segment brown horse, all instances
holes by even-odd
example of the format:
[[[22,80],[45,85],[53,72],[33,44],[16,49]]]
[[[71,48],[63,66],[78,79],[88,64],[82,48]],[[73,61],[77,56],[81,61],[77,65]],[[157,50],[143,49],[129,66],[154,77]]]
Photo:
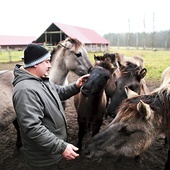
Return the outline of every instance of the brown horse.
[[[106,102],[105,87],[111,75],[114,70],[111,66],[110,63],[102,61],[98,66],[93,67],[90,71],[90,76],[81,89],[81,92],[74,96],[74,102],[78,115],[78,126],[79,124],[78,141],[77,145],[79,149],[81,151],[83,138],[87,131],[93,130],[92,131],[92,136],[93,136],[99,132],[101,126],[103,121],[103,117],[106,112]]]
[[[141,95],[124,100],[120,106],[117,112],[117,116],[115,118],[106,129],[94,136],[86,145],[85,151],[88,157],[100,157],[107,153],[114,155],[120,155],[128,157],[133,157],[138,156],[149,148],[154,141],[160,134],[165,133],[167,137],[169,145],[167,160],[165,166],[165,170],[170,170],[170,90],[169,81],[163,81],[163,84],[160,85],[160,87],[147,95]],[[162,75],[163,80],[169,79],[169,67]]]
[[[111,117],[115,117],[116,115],[116,111],[119,106],[123,100],[127,98],[126,92],[125,91],[125,87],[127,87],[136,92],[139,94],[145,94],[149,93],[149,90],[144,79],[145,76],[147,72],[148,71],[144,68],[142,68],[131,62],[127,62],[127,64],[125,65],[121,64],[118,62],[119,64],[120,74],[116,79],[116,88],[113,93],[110,104],[109,104],[107,109],[108,113]]]

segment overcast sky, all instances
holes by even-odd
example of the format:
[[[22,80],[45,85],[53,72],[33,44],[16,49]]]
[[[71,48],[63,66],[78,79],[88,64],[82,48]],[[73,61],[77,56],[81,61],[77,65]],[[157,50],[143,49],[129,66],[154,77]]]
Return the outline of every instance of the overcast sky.
[[[53,22],[57,22],[65,24],[77,26],[91,29],[95,31],[102,36],[108,33],[120,33],[129,31],[128,20],[130,24],[130,32],[140,32],[144,31],[144,26],[143,22],[145,17],[145,31],[150,33],[153,29],[153,12],[155,21],[154,28],[155,31],[166,30],[170,29],[170,13],[169,0],[0,0],[0,35],[11,35],[32,36],[39,37]]]

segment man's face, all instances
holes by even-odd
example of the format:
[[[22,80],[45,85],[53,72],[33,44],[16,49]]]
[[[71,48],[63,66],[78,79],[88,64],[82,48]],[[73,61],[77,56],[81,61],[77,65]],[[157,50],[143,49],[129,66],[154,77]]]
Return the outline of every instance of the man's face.
[[[50,58],[48,59],[43,61],[35,66],[36,68],[36,72],[37,76],[43,78],[44,77],[48,77],[49,76],[49,72],[51,67]]]

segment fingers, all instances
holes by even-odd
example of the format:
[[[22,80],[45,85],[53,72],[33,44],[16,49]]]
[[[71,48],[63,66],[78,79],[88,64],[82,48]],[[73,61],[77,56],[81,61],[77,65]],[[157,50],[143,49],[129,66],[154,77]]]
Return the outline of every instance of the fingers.
[[[78,148],[71,144],[68,144],[65,151],[64,151],[62,155],[63,155],[63,157],[67,160],[72,160],[79,156],[80,155],[75,152],[76,150],[77,152]]]
[[[76,154],[74,151],[73,153],[66,156],[66,160],[72,160],[79,156],[79,154]]]
[[[82,78],[87,78],[91,75],[89,74],[85,74],[87,75],[83,75]]]

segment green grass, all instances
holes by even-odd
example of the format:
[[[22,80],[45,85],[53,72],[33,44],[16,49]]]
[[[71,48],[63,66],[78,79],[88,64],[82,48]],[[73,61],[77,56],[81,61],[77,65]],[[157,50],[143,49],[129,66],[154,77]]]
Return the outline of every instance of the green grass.
[[[156,80],[160,80],[161,75],[164,69],[170,66],[170,51],[160,51],[144,50],[140,50],[130,49],[130,50],[123,48],[125,49],[119,49],[111,47],[109,51],[109,53],[118,53],[123,54],[126,56],[131,57],[137,55],[139,55],[143,57],[144,59],[144,66],[147,70],[146,80],[147,79]],[[23,56],[23,51],[11,51],[12,60],[12,64],[19,61],[22,62],[21,58],[19,57]],[[4,51],[0,51],[0,63],[8,63],[9,66],[9,53]],[[89,53],[89,58],[92,63],[94,63],[94,54],[97,55],[103,55],[103,53]],[[7,66],[6,64],[3,65],[6,65],[5,68],[7,68]]]
[[[0,63],[3,63],[10,62],[10,54],[11,56],[11,62],[20,61],[21,61],[21,55],[22,57],[24,52],[22,51],[10,51],[10,53],[6,51],[0,51]]]

